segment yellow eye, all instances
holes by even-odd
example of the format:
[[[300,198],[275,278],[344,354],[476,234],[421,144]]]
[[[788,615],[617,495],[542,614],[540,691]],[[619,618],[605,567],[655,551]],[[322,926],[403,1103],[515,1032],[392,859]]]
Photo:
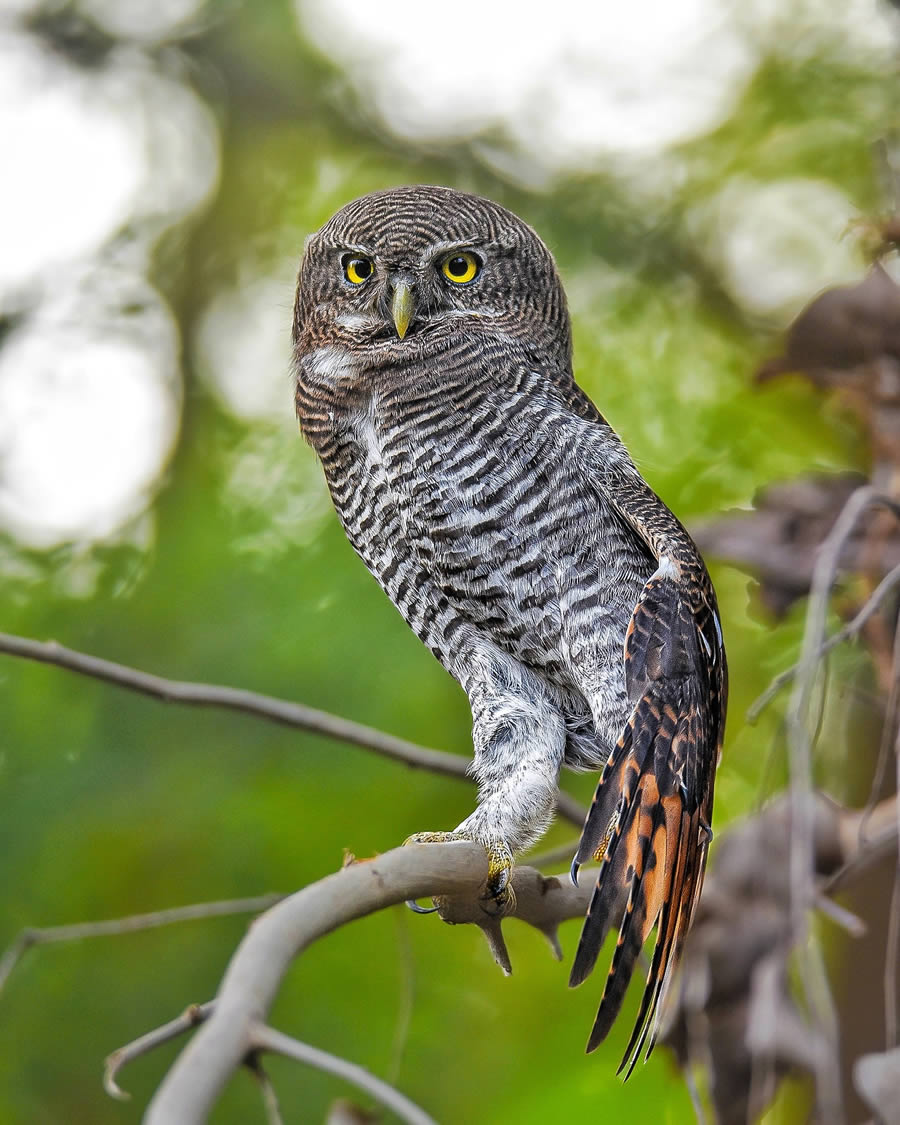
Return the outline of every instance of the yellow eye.
[[[473,280],[480,273],[481,261],[471,252],[462,252],[453,254],[444,260],[441,266],[441,271],[444,277],[456,284],[464,284]]]
[[[370,258],[354,255],[345,255],[342,259],[345,278],[354,285],[360,285],[374,272],[374,264]]]

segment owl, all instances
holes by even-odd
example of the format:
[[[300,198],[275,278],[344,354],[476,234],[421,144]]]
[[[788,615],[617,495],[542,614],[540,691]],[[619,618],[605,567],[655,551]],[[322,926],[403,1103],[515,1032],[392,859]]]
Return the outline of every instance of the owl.
[[[618,1013],[639,953],[655,928],[655,945],[639,1012],[623,1065],[653,1046],[659,1009],[678,959],[703,880],[727,693],[726,662],[714,590],[696,547],[678,520],[644,482],[615,432],[573,379],[570,323],[565,295],[550,251],[526,222],[493,201],[444,187],[412,186],[377,192],[348,203],[307,241],[300,268],[293,320],[295,402],[302,431],[320,458],[334,505],[349,541],[411,628],[463,688],[471,705],[477,808],[452,832],[418,833],[416,841],[467,838],[483,845],[490,861],[486,903],[501,913],[510,908],[509,873],[515,855],[538,840],[552,817],[561,767],[601,773],[571,870],[590,859],[600,863],[571,974],[573,986],[590,974],[609,930],[618,926],[618,941],[587,1050],[602,1042]]]

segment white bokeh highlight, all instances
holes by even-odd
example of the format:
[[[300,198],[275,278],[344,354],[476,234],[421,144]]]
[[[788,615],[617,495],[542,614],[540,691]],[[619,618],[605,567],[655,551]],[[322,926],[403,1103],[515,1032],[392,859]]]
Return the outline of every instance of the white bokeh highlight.
[[[152,42],[171,36],[200,12],[205,0],[80,0],[79,7],[89,18],[112,36]]]
[[[0,187],[0,308],[6,295],[35,285],[48,270],[92,254],[128,221],[161,216],[170,224],[199,206],[209,197],[216,183],[219,166],[218,135],[211,113],[192,91],[154,70],[140,52],[123,49],[101,69],[88,71],[74,67],[24,32],[0,32],[0,152],[4,153]]]
[[[550,13],[545,6],[504,0],[458,0],[451,6],[415,4],[407,0],[385,0],[377,5],[360,5],[351,0],[295,0],[303,32],[340,64],[361,98],[397,134],[412,139],[459,139],[501,127],[519,149],[532,153],[546,168],[575,169],[590,165],[600,153],[644,154],[708,130],[725,117],[756,66],[756,51],[718,0],[633,0],[628,4],[588,4],[578,0],[556,0]]]
[[[709,253],[735,299],[745,308],[762,315],[779,314],[785,321],[798,312],[818,290],[826,286],[860,279],[860,263],[853,239],[844,236],[855,213],[852,203],[833,185],[817,180],[799,178],[763,183],[736,177],[706,206],[700,208],[693,224],[699,238],[706,238]]]
[[[450,6],[398,0],[363,5],[354,0],[294,0],[299,30],[340,67],[363,112],[400,137],[413,143],[471,141],[479,156],[502,175],[528,188],[545,189],[562,175],[605,167],[650,198],[679,181],[676,146],[716,129],[731,114],[764,58],[804,58],[821,51],[857,66],[888,71],[894,64],[900,16],[885,0],[856,0],[824,5],[818,0],[639,0],[623,4],[590,0],[555,0],[551,7],[528,0],[458,0]]]
[[[135,44],[115,44],[100,64],[87,68],[72,63],[12,19],[0,20],[0,249],[0,310],[15,326],[0,350],[0,529],[33,548],[111,539],[136,520],[149,503],[173,447],[180,414],[181,380],[176,326],[167,305],[145,278],[158,235],[205,204],[216,187],[220,162],[218,128],[206,103]],[[94,3],[84,9],[116,34],[150,38],[168,33],[198,10],[189,0],[169,0],[159,5]]]
[[[31,547],[48,548],[64,542],[107,538],[142,512],[174,445],[180,409],[177,329],[169,310],[152,288],[140,279],[112,274],[59,280],[55,292],[9,334],[0,353],[0,526]]]
[[[193,349],[197,372],[230,412],[246,420],[270,420],[295,425],[292,396],[290,331],[297,264],[292,261],[270,275],[250,278],[234,288],[225,289],[216,294],[200,316]]]
[[[270,265],[264,273],[257,264],[245,264],[239,271],[241,281],[216,293],[199,317],[192,348],[194,369],[228,412],[251,425],[243,439],[224,453],[225,475],[221,501],[245,528],[232,542],[232,549],[247,558],[267,561],[312,542],[330,517],[331,507],[323,477],[313,451],[298,438],[294,400],[290,337],[297,262],[293,259]],[[300,244],[296,232],[285,230],[281,242],[288,246]]]
[[[129,120],[112,105],[106,95],[26,34],[0,34],[0,149],[3,153],[3,171],[0,182],[0,304],[5,292],[36,283],[42,272],[94,252],[129,216],[131,204],[140,186],[143,163],[138,140],[129,130]]]

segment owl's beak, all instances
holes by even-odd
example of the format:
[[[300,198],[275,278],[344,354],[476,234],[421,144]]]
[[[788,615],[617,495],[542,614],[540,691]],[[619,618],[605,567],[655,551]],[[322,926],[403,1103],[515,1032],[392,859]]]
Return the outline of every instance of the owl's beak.
[[[397,278],[392,285],[393,291],[391,302],[391,314],[400,339],[404,339],[415,311],[415,303],[413,289],[411,282],[403,278]]]

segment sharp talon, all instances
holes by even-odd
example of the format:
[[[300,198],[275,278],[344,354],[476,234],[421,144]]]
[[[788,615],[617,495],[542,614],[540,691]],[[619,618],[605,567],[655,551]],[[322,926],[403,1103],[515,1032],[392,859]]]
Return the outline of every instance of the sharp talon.
[[[573,860],[570,869],[570,876],[572,883],[576,886],[578,886],[578,876],[580,865],[576,856]]]
[[[706,843],[708,844],[712,842],[714,838],[714,833],[710,825],[705,820],[701,819],[700,822],[700,829],[705,833],[706,839]]]
[[[501,896],[506,889],[509,883],[511,873],[511,869],[508,868],[500,871],[497,877],[492,884],[489,880],[489,895],[496,898]]]
[[[406,900],[405,905],[412,911],[418,914],[427,915],[438,911],[438,907],[433,906],[429,908],[422,907],[414,900]]]

